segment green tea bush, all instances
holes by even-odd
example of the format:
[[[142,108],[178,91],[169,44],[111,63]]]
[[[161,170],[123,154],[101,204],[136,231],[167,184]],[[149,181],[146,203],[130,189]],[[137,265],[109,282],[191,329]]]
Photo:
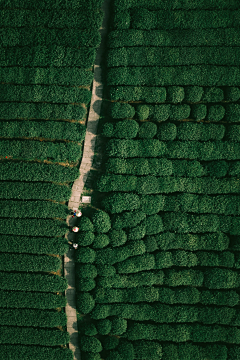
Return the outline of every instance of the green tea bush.
[[[238,141],[236,142],[240,141],[240,127],[237,125],[231,125],[226,128],[226,136],[227,140],[232,141]]]
[[[206,119],[209,121],[217,122],[223,119],[225,114],[225,108],[221,105],[212,105],[214,106],[210,106],[210,109],[209,107],[207,117]]]
[[[52,360],[56,359],[61,360],[72,360],[73,355],[71,350],[67,348],[61,348],[63,347],[55,348],[51,347],[37,346],[12,345],[0,344],[0,350],[2,354],[4,354],[6,360],[16,360],[20,358],[23,359],[27,359],[33,357],[37,358],[40,360]]]
[[[205,102],[220,102],[224,100],[224,93],[222,89],[216,87],[212,87],[210,88],[206,88],[205,87],[203,96],[201,100]]]
[[[96,253],[94,250],[88,247],[79,247],[76,252],[75,261],[78,263],[93,263],[95,261]]]
[[[173,140],[176,138],[178,129],[175,124],[171,123],[168,123],[164,124],[160,124],[158,128],[157,135],[158,139],[164,141],[169,140]]]
[[[108,234],[110,242],[110,245],[113,247],[117,247],[122,245],[126,243],[127,239],[127,237],[126,233],[122,230],[117,230],[111,229]]]
[[[67,322],[67,318],[65,312],[59,312],[55,310],[41,310],[19,309],[0,309],[0,323],[2,327],[2,325],[15,326],[29,326],[38,327],[53,328],[59,326],[65,326]]]
[[[74,181],[79,175],[79,170],[75,167],[64,166],[55,164],[37,163],[20,162],[8,161],[1,161],[1,166],[2,170],[0,174],[0,180],[28,181],[52,181],[60,183],[69,182]]]
[[[121,303],[128,302],[126,303],[149,302],[153,302],[158,301],[158,289],[153,287],[141,287],[126,289],[100,289],[96,291],[96,303]],[[117,335],[119,334],[114,334]]]
[[[225,116],[226,121],[231,122],[239,122],[240,108],[239,104],[228,104],[230,105],[226,105],[225,110],[226,111]]]
[[[109,215],[105,212],[101,210],[99,210],[95,212],[92,217],[92,222],[94,227],[94,231],[98,233],[106,233],[110,230],[111,226],[111,221]]]
[[[157,284],[158,285],[163,285],[164,274],[163,271],[153,272],[155,273],[148,271],[150,272],[142,272],[130,275],[121,275],[117,274],[103,278],[99,278],[99,285],[103,288],[134,288],[139,287],[145,285],[149,286]],[[144,241],[145,243],[145,238]]]
[[[210,168],[207,164],[205,168],[204,167],[200,162],[195,160],[191,161],[187,160],[172,160],[172,173],[176,176],[180,177],[184,176],[188,178],[189,177],[200,177],[208,174],[208,169]],[[214,171],[215,176],[218,175]]]
[[[155,265],[155,259],[153,255],[151,254],[143,254],[143,255],[132,257],[116,264],[116,269],[119,274],[122,273],[136,273],[140,271],[149,270],[153,269]]]
[[[152,138],[157,134],[157,125],[151,122],[143,122],[145,123],[141,124],[138,134],[139,138],[151,139]]]
[[[24,120],[40,120],[44,119],[49,120],[82,120],[86,114],[86,111],[81,105],[61,104],[33,103],[13,102],[10,107],[8,103],[2,103],[1,106],[2,110],[0,115],[0,119],[9,120],[15,119]]]
[[[109,264],[99,264],[95,265],[97,266],[98,275],[103,277],[107,277],[114,276],[116,274],[116,270],[115,267]]]
[[[58,257],[45,255],[21,254],[11,254],[10,258],[8,253],[0,253],[0,271],[15,271],[38,272],[38,271],[45,272],[56,272],[60,269],[61,265],[61,259]]]
[[[207,115],[207,109],[206,105],[202,104],[194,104],[196,105],[192,105],[191,111],[191,115],[190,115],[193,119],[197,121],[200,120],[205,119],[205,118]]]
[[[52,238],[42,237],[19,236],[13,235],[5,235],[1,234],[0,251],[3,252],[13,252],[13,248],[15,253],[21,253],[44,254],[55,254],[64,255],[68,250],[69,245],[66,239],[61,237]]]
[[[129,229],[127,234],[128,238],[128,240],[139,240],[143,238],[146,234],[146,222],[145,220],[136,226]]]
[[[110,350],[114,349],[118,346],[119,342],[119,338],[118,338],[114,336],[106,336],[108,337],[104,337],[102,343],[104,350]]]
[[[94,233],[90,231],[85,231],[87,232],[80,232],[76,234],[77,236],[75,241],[80,245],[82,246],[86,246],[91,245],[94,241],[95,237]]]
[[[225,98],[226,100],[231,101],[235,101],[239,100],[240,96],[240,89],[237,87],[227,87],[226,89]]]
[[[126,118],[130,118],[134,117],[135,113],[135,111],[134,107],[129,104],[116,102],[114,103],[112,103],[110,107],[110,114],[112,118],[117,119]]]
[[[113,194],[106,196],[102,201],[102,205],[106,211],[111,213],[111,214],[124,212],[124,210],[128,210],[129,211],[137,209],[140,207],[140,203],[138,195],[134,194],[120,193],[113,193]],[[114,163],[114,159],[109,159],[107,164]],[[116,160],[125,161],[125,160],[120,159],[116,159]]]
[[[237,269],[238,267],[238,260],[235,264],[234,254],[229,252],[218,253],[204,252],[197,252],[196,255],[198,259],[198,263],[200,266],[215,267],[227,267],[231,268],[235,266]]]
[[[130,139],[136,137],[138,132],[139,127],[138,123],[134,120],[129,119],[131,120],[126,120],[120,121],[113,125],[114,124],[109,123],[105,123],[102,130],[102,135],[106,137],[110,137],[123,138]]]
[[[112,325],[110,334],[115,335],[121,335],[126,332],[127,328],[127,322],[124,318],[118,317],[116,317],[112,319]]]
[[[13,308],[44,309],[42,310],[50,309],[54,309],[66,306],[66,302],[67,302],[66,298],[62,295],[50,293],[33,292],[19,291],[8,291],[0,290],[0,308]]]
[[[161,359],[163,354],[162,351],[162,347],[158,342],[139,340],[141,341],[136,341],[132,344],[134,348],[134,353],[135,359],[139,360],[143,360],[147,358],[152,358],[152,360],[157,360]]]
[[[94,265],[90,264],[76,264],[76,275],[79,279],[84,278],[94,278],[96,277],[98,273],[97,274],[97,269]]]
[[[103,248],[105,247],[109,244],[110,240],[108,236],[105,234],[97,234],[95,237],[94,242],[93,240],[92,247],[95,249],[99,248]]]
[[[78,221],[77,226],[78,226],[80,231],[85,232],[89,231],[92,232],[94,231],[93,223],[91,221],[88,217],[84,216],[82,216]]]
[[[191,115],[190,114],[191,109],[189,105],[185,104],[183,105],[171,105],[170,110],[170,115],[169,119],[172,120],[182,120],[187,118]]]
[[[163,210],[164,204],[164,200],[165,200],[164,196],[160,195],[142,195],[140,198],[140,209],[147,215],[151,215],[156,214],[160,211]],[[149,225],[147,220],[147,226]]]
[[[80,339],[80,348],[81,350],[87,352],[85,351],[96,352],[101,352],[102,350],[102,346],[100,340],[96,339],[98,338],[86,336],[82,336]]]
[[[165,121],[169,118],[170,114],[170,105],[155,105],[154,107],[153,120],[158,121],[158,122]]]
[[[83,352],[82,350],[81,354],[81,358],[84,360],[101,360],[101,358],[99,353],[91,352]]]
[[[130,228],[135,226],[145,219],[146,219],[146,215],[143,211],[135,210],[136,211],[126,212],[125,212],[119,215],[114,215],[112,219],[112,227],[115,229]]]
[[[159,215],[155,214],[155,215],[148,216],[146,219],[146,235],[150,235],[157,234],[164,231],[164,229],[162,219]]]
[[[182,87],[178,87],[172,86],[167,88],[167,101],[174,102],[172,103],[177,103],[182,102],[185,96],[184,92],[184,88]]]
[[[162,142],[156,139],[138,140],[118,140],[112,139],[108,141],[106,148],[106,155],[110,157],[118,157],[122,158],[135,157],[154,157],[161,156],[165,153],[166,145]]]
[[[184,140],[199,140],[203,141],[214,140],[222,140],[224,136],[225,132],[225,126],[223,125],[211,124],[202,123],[198,123],[184,122],[186,123],[181,123],[177,128],[177,139]],[[175,140],[173,139],[165,139],[168,140]]]
[[[205,290],[201,292],[200,297],[200,301],[203,305],[207,305],[211,304],[216,305],[223,305],[232,307],[237,305],[239,302],[239,296],[237,292],[232,290],[225,290],[221,289],[220,291],[214,290]]]
[[[229,269],[221,269],[217,268],[215,269],[210,269],[205,272],[204,277],[204,286],[205,286],[210,289],[234,288],[236,288],[239,286],[239,276],[237,272]]]
[[[128,29],[130,26],[131,17],[130,16],[130,12],[126,11],[119,11],[114,13],[114,17],[112,20],[112,27],[118,29]]]
[[[116,87],[109,87],[108,89],[108,93],[109,97],[111,100],[134,101],[143,101],[147,103],[160,103],[165,102],[166,98],[166,89],[164,88],[152,87],[129,87],[120,86]],[[109,35],[110,38],[114,32],[113,30]],[[132,32],[131,28],[128,32]]]
[[[104,335],[106,335],[110,333],[112,325],[112,322],[108,319],[101,319],[103,320],[99,320],[96,324],[97,329],[99,334]]]
[[[67,224],[63,221],[46,219],[14,219],[14,226],[10,227],[6,220],[7,219],[0,219],[0,233],[2,234],[23,235],[27,235],[31,234],[31,236],[46,236],[53,237],[57,236],[64,235],[67,229]]]
[[[187,101],[194,103],[201,101],[204,91],[202,87],[196,86],[187,86],[185,89],[185,93],[184,100]]]
[[[87,277],[83,278],[79,278],[76,282],[76,290],[79,291],[86,291],[86,292],[90,291],[96,287],[96,282],[92,278],[88,278]]]
[[[96,190],[101,191],[99,192],[121,191],[119,192],[126,191],[133,191],[137,188],[136,187],[137,178],[132,176],[112,175],[107,176],[103,175],[98,181],[96,185]]]
[[[30,218],[28,217],[37,218],[60,218],[65,219],[69,212],[67,206],[63,204],[46,201],[28,201],[6,200],[0,200],[0,217],[17,218]]]
[[[67,286],[67,280],[64,278],[57,275],[28,274],[24,273],[14,273],[0,272],[1,286],[1,290],[25,291],[51,292],[62,292],[66,290]]]
[[[80,145],[73,143],[63,143],[45,142],[26,140],[2,140],[0,145],[0,149],[2,156],[7,157],[11,157],[14,159],[37,160],[50,160],[54,162],[68,161],[70,162],[78,160],[81,156],[82,150]]]
[[[84,293],[77,293],[77,310],[82,314],[87,314],[91,312],[95,305],[95,301],[92,296],[88,293],[86,292],[82,292]]]
[[[149,106],[145,105],[137,105],[136,110],[137,118],[140,120],[144,120],[148,119],[149,115]]]
[[[217,344],[215,345],[211,344],[211,345],[200,346],[186,343],[187,344],[173,344],[163,345],[163,352],[165,360],[170,360],[174,358],[181,360],[191,360],[194,356],[194,359],[199,360],[203,360],[204,358],[208,358],[212,360],[227,360],[228,356],[228,349],[226,346]]]
[[[84,324],[80,324],[82,325],[81,327],[81,331],[80,329],[81,333],[82,333],[88,336],[93,336],[97,334],[98,334],[98,332],[95,325],[92,323],[86,323]]]

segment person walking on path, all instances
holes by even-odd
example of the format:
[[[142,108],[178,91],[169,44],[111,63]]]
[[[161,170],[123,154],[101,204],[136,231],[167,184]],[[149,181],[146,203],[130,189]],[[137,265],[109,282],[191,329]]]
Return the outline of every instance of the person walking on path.
[[[82,212],[79,210],[74,210],[73,216],[72,216],[74,219],[74,216],[81,217],[82,216]]]
[[[78,244],[76,243],[70,243],[69,241],[68,245],[69,243],[69,250],[74,249],[75,251],[78,247]]]
[[[73,233],[74,232],[78,232],[79,230],[79,228],[75,226],[75,227],[72,228]]]

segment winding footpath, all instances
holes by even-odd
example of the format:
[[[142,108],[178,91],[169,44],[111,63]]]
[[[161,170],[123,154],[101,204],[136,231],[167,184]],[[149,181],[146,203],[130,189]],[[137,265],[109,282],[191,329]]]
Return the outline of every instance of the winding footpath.
[[[78,209],[81,202],[81,195],[92,166],[94,155],[94,151],[97,134],[98,123],[101,109],[103,92],[102,71],[100,66],[106,52],[107,37],[110,14],[109,8],[111,0],[105,0],[102,7],[104,14],[103,23],[100,29],[101,38],[102,38],[100,46],[97,50],[95,63],[94,66],[94,78],[92,86],[92,96],[87,124],[86,135],[84,143],[83,155],[79,171],[81,175],[75,181],[72,188],[72,194],[67,207],[72,210]],[[75,275],[75,265],[73,257],[73,250],[70,250],[64,257],[64,274],[68,282],[68,287],[66,291],[67,304],[65,310],[67,317],[67,330],[70,336],[69,348],[73,351],[74,356],[74,360],[80,360],[81,356],[79,344],[76,309],[76,298]],[[74,219],[69,215],[67,221],[68,226],[73,226]],[[74,239],[74,234],[69,233],[65,236],[70,240]]]

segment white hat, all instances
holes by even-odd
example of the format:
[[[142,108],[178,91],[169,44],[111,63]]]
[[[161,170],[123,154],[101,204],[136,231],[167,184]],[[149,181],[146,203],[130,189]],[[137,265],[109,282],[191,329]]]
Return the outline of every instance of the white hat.
[[[79,230],[79,228],[77,227],[73,227],[72,230],[74,232],[78,232]]]
[[[81,217],[82,216],[82,212],[79,210],[77,210],[76,215],[77,217]]]

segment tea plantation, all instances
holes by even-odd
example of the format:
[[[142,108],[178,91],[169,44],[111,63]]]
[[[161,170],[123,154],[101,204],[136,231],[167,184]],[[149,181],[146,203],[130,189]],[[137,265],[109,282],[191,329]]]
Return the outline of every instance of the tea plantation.
[[[64,309],[66,302],[64,292],[68,286],[66,280],[63,276],[62,257],[68,250],[68,242],[65,236],[67,229],[66,218],[69,213],[67,203],[71,195],[71,185],[79,175],[79,166],[86,129],[85,122],[91,98],[92,68],[101,39],[99,31],[103,17],[101,8],[102,0],[69,1],[21,0],[0,0],[0,44],[1,48],[0,67],[0,214],[0,358],[4,360],[73,360],[73,355],[68,346],[69,338],[66,325],[67,321]]]
[[[80,231],[77,235],[79,247],[76,253],[77,308],[82,316],[79,324],[81,353],[84,360],[235,360],[240,359],[240,312],[239,308],[240,264],[240,205],[239,201],[240,181],[240,122],[239,20],[240,8],[238,0],[161,0],[113,0],[112,5],[108,49],[105,59],[106,77],[104,112],[98,131],[105,145],[102,170],[94,189],[94,210],[79,220]]]

